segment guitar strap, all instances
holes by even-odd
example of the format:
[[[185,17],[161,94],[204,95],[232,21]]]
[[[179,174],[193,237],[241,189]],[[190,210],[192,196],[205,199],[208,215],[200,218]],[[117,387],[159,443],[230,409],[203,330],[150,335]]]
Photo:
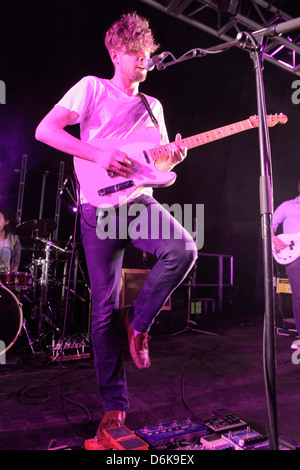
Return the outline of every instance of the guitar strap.
[[[155,116],[154,116],[147,99],[145,95],[141,93],[138,93],[139,98],[140,97],[144,104],[149,114],[152,121],[157,129],[159,129],[159,124]]]

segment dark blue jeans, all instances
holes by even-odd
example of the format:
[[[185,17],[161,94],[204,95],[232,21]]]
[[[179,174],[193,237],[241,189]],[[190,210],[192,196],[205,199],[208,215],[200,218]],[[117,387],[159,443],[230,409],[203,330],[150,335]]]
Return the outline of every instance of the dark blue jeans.
[[[132,203],[115,210],[102,214],[102,220],[97,215],[97,209],[89,204],[83,204],[82,209],[81,225],[83,241],[90,281],[92,297],[92,336],[95,368],[101,397],[106,412],[114,410],[126,410],[129,406],[126,378],[119,339],[118,317],[120,286],[123,258],[126,245],[128,242],[147,253],[155,254],[157,260],[135,302],[130,321],[134,329],[140,332],[148,332],[156,317],[172,292],[183,280],[192,267],[197,257],[197,248],[190,234],[154,199],[148,196],[141,196]]]
[[[297,260],[286,266],[286,270],[289,280],[291,287],[292,293],[292,297],[293,311],[297,332],[300,337],[300,257]]]

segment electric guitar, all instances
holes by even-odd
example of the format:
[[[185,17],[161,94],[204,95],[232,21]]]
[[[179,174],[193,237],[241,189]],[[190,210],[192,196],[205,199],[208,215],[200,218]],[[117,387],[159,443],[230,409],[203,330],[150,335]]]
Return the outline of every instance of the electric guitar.
[[[156,162],[162,159],[167,159],[170,153],[170,144],[160,145],[157,129],[149,128],[131,138],[119,141],[112,139],[93,139],[88,143],[99,148],[106,149],[117,148],[127,154],[129,159],[132,163],[131,168],[133,174],[127,178],[115,174],[99,166],[93,161],[84,158],[74,157],[74,165],[76,174],[83,193],[90,204],[100,208],[118,207],[130,199],[138,189],[146,187],[165,187],[173,184],[176,178],[176,173],[169,171],[161,171],[156,166]],[[247,119],[182,139],[179,143],[190,149],[254,128],[258,127],[258,116],[252,116]],[[288,120],[284,114],[267,115],[267,127],[273,127],[278,123],[285,124]]]
[[[282,234],[277,237],[287,245],[287,246],[279,251],[275,249],[274,242],[272,247],[273,255],[274,259],[280,264],[285,265],[289,264],[295,260],[300,256],[300,232],[293,234]]]

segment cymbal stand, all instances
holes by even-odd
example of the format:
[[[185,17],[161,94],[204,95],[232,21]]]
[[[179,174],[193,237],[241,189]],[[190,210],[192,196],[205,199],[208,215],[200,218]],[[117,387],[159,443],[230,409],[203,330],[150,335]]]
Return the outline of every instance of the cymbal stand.
[[[41,291],[39,303],[39,332],[41,333],[44,329],[44,321],[46,320],[53,327],[51,320],[46,317],[46,308],[51,312],[51,308],[48,301],[48,296],[49,274],[50,256],[50,252],[52,247],[56,249],[64,252],[65,250],[59,247],[52,242],[38,237],[35,238],[39,240],[44,243],[45,247],[45,258],[41,261],[42,271],[40,281]]]
[[[45,311],[45,306],[47,302],[48,294],[48,279],[49,273],[50,251],[50,244],[46,241],[44,241],[45,245],[45,259],[41,261],[42,271],[40,281],[41,291],[39,303],[39,313],[40,311],[39,320],[39,332],[43,331],[44,327]]]

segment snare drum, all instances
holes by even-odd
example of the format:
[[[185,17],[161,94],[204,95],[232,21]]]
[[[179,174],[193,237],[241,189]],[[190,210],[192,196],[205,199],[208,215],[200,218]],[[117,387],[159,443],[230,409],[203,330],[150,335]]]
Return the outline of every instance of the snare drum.
[[[30,273],[14,272],[9,272],[7,273],[1,273],[0,276],[0,282],[10,289],[13,290],[30,290],[32,285],[32,278]]]
[[[1,348],[0,352],[0,356],[13,346],[19,335],[21,331],[23,322],[23,315],[22,310],[16,297],[9,289],[2,285],[0,285],[0,341],[3,341],[4,345],[4,349]]]

